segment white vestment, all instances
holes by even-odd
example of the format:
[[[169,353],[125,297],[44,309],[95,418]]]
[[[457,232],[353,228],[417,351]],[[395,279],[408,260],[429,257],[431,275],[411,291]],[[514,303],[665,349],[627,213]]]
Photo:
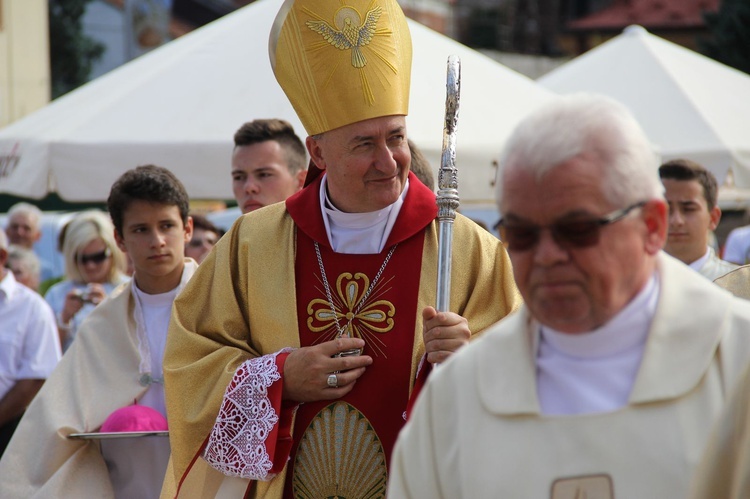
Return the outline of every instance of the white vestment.
[[[540,327],[525,308],[494,326],[484,336],[452,357],[433,374],[419,398],[411,418],[400,435],[391,464],[388,498],[506,497],[511,498],[679,498],[687,496],[689,479],[706,443],[710,426],[724,405],[727,394],[750,358],[750,304],[723,291],[664,253],[658,259],[661,291],[642,360],[627,406],[610,412],[569,416],[542,416],[536,390],[536,358]]]
[[[705,262],[698,270],[699,273],[712,281],[738,268],[736,264],[723,260],[716,255],[715,249],[708,247],[708,257]]]
[[[140,331],[131,280],[119,287],[89,315],[82,325],[77,338],[28,408],[0,462],[0,495],[3,499],[50,498],[115,498],[119,488],[112,483],[109,470],[100,450],[100,440],[68,439],[72,433],[96,432],[112,412],[140,400],[149,389],[149,385],[141,382],[146,374],[143,366],[151,366],[142,357],[144,339]],[[166,465],[164,449],[169,444],[165,437],[142,437],[162,440],[153,444],[137,442],[129,448],[124,442],[111,443],[110,449],[118,448],[125,452],[135,451],[130,467],[119,466],[116,473],[119,481],[128,473],[134,473],[133,480],[149,484],[150,497],[158,497]],[[186,259],[180,287],[184,286],[197,267],[193,260]],[[140,486],[138,499],[149,497]]]

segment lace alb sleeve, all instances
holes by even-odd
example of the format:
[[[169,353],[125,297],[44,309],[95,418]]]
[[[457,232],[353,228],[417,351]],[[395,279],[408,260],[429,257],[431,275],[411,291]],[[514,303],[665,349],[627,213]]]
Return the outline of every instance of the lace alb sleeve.
[[[273,464],[267,441],[275,425],[280,421],[268,395],[268,390],[271,385],[281,379],[276,363],[276,356],[285,350],[245,361],[237,370],[227,389],[215,424],[209,437],[203,457],[213,467],[226,475],[259,480],[270,480],[276,475],[270,472]]]

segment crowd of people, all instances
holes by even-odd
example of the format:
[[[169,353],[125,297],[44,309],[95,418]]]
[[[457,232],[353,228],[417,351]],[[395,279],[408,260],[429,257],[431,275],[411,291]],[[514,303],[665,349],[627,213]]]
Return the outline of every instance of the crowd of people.
[[[189,195],[175,174],[158,165],[137,166],[121,175],[108,191],[107,210],[78,212],[60,231],[59,246],[65,261],[64,276],[53,276],[32,250],[40,235],[41,211],[26,202],[12,207],[0,243],[0,497],[279,497],[362,497],[741,498],[750,496],[748,424],[750,367],[750,269],[720,259],[708,236],[720,222],[716,178],[688,158],[661,163],[641,128],[624,106],[608,98],[587,94],[560,97],[524,118],[505,145],[496,182],[499,239],[459,213],[453,223],[449,310],[436,310],[440,234],[432,168],[406,133],[411,66],[410,30],[396,0],[379,0],[362,9],[307,0],[285,3],[271,31],[270,50],[273,71],[306,130],[304,141],[284,119],[257,119],[243,124],[235,134],[229,176],[242,216],[226,234],[203,216],[189,212]]]

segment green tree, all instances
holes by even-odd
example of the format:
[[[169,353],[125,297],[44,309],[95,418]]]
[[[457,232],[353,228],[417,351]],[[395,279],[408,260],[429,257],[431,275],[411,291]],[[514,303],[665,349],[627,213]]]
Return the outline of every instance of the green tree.
[[[750,74],[750,0],[723,0],[717,12],[704,13],[704,19],[712,37],[699,40],[699,47],[703,54],[727,65]]]
[[[50,54],[52,89],[52,99],[58,97],[74,89],[87,82],[93,64],[101,57],[105,49],[104,45],[86,36],[83,32],[81,20],[87,5],[93,0],[48,0],[49,10]]]

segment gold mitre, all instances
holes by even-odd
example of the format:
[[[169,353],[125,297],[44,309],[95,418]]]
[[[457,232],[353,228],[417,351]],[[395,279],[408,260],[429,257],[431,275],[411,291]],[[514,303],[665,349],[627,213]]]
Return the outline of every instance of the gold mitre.
[[[269,47],[271,63],[276,77],[309,135],[319,134],[345,125],[376,117],[408,114],[412,51],[411,39],[405,16],[395,0],[286,0],[278,13],[271,32]]]

